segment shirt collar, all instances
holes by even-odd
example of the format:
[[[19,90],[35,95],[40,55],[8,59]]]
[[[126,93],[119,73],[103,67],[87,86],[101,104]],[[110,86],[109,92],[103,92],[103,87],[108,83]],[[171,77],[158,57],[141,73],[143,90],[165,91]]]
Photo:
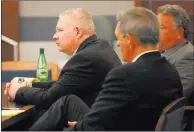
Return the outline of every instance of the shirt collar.
[[[133,62],[134,62],[141,56],[147,53],[159,51],[157,50],[149,50],[144,52],[143,52],[136,56],[132,61]]]
[[[79,47],[79,45],[75,50],[73,54],[73,57],[75,55]]]

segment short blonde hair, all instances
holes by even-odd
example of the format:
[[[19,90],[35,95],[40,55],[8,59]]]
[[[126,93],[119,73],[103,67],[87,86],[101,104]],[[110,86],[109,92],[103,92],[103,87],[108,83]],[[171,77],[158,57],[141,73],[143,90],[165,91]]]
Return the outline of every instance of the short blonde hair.
[[[61,13],[60,12],[59,18],[60,18],[66,15],[70,17],[71,19],[72,17],[73,23],[74,21],[75,26],[85,29],[92,32],[95,32],[95,29],[94,24],[92,18],[92,17],[85,9],[81,8],[74,8],[66,10]]]

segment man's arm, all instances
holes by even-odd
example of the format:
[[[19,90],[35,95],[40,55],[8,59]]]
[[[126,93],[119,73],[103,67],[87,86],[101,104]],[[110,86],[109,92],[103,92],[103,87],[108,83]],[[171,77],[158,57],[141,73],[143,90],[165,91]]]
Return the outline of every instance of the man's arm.
[[[103,89],[98,96],[95,102],[88,113],[81,122],[79,122],[74,126],[67,130],[86,131],[92,131],[99,130],[97,131],[106,130],[106,128],[112,128],[117,125],[117,120],[114,120],[118,117],[119,113],[125,112],[122,110],[126,110],[124,107],[130,104],[132,107],[136,101],[138,97],[138,92],[135,88],[129,87],[130,85],[127,85],[126,79],[124,71],[117,71],[113,70],[115,71],[110,72],[107,77],[103,85]],[[133,80],[130,81],[133,82]]]
[[[84,58],[79,58],[79,61],[77,61],[76,65],[73,65],[69,68],[65,70],[63,74],[49,89],[45,88],[44,89],[36,88],[23,87],[21,88],[17,91],[15,100],[19,102],[36,105],[40,105],[43,107],[47,107],[51,105],[53,103],[59,98],[66,95],[70,94],[74,94],[78,96],[81,94],[79,93],[87,92],[87,90],[86,89],[90,82],[88,81],[91,76],[90,74],[96,74],[94,73],[90,73],[92,72],[91,67],[92,69],[91,63],[92,62]]]
[[[36,82],[32,83],[32,87],[41,88],[49,88],[57,81],[49,81],[47,82]]]
[[[186,55],[180,60],[175,64],[175,66],[180,76],[183,87],[183,92],[184,96],[187,96],[188,97],[193,90],[194,92],[194,74],[193,76],[194,70],[193,71],[194,67],[193,69],[194,63],[194,59],[193,54],[191,51],[190,53]]]

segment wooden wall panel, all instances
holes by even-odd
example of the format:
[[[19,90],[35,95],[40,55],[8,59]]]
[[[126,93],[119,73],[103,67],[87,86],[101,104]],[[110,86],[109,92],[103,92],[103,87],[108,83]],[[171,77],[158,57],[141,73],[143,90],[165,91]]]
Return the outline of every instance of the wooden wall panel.
[[[16,41],[17,42],[19,42],[19,2],[17,1],[4,1],[0,2],[2,3],[2,34]],[[2,46],[2,60],[13,60],[14,58],[13,47],[5,43],[3,43]]]
[[[2,48],[2,52],[1,61],[13,61],[14,57],[13,59],[14,53],[13,55],[14,51],[13,46],[9,45],[2,41],[1,45],[2,44],[1,50]]]

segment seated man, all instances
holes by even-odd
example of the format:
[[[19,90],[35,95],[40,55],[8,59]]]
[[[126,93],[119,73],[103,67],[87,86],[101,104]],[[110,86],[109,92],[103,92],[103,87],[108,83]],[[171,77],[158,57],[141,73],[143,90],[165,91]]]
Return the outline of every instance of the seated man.
[[[10,99],[15,99],[16,102],[21,102],[23,103],[37,105],[43,108],[47,108],[58,99],[63,96],[71,94],[74,94],[78,96],[89,106],[91,106],[99,92],[102,88],[101,86],[104,79],[108,72],[113,68],[122,64],[114,50],[110,47],[107,41],[99,39],[95,34],[94,24],[91,17],[86,10],[80,8],[76,8],[67,10],[60,14],[58,22],[56,26],[56,32],[53,37],[56,42],[56,45],[59,51],[73,56],[66,64],[63,68],[60,74],[59,79],[55,82],[37,83],[29,84],[27,87],[25,82],[20,84],[16,83],[8,83],[5,93]]]
[[[134,130],[154,130],[155,126],[164,107],[174,100],[182,96],[182,87],[179,75],[175,68],[163,57],[157,49],[159,37],[159,23],[155,14],[147,9],[141,7],[133,8],[122,12],[118,14],[117,19],[118,23],[115,32],[121,47],[121,51],[124,61],[131,62],[118,67],[111,70],[107,76],[103,84],[102,89],[90,110],[87,106],[81,99],[74,95],[63,97],[54,103],[45,114],[31,126],[30,130],[61,130],[65,127],[68,127],[68,120],[71,127],[66,130],[87,131],[114,131],[125,130],[129,131]]]
[[[173,64],[178,71],[180,76],[183,87],[183,95],[187,97],[189,97],[194,96],[194,93],[192,96],[192,92],[194,92],[194,72],[193,68],[194,64],[194,52],[193,46],[188,40],[188,31],[189,17],[185,10],[181,7],[178,5],[166,5],[159,7],[157,13],[158,13],[158,17],[160,24],[160,43],[159,48],[161,51],[165,51],[163,54],[166,58],[168,60]]]
[[[189,101],[189,105],[194,105],[194,67],[193,69],[194,63],[194,47],[188,39],[188,25],[190,20],[188,15],[184,9],[178,5],[165,5],[160,7],[159,6],[157,13],[158,13],[158,17],[160,24],[160,30],[161,28],[160,35],[160,43],[159,48],[161,51],[165,51],[163,54],[166,58],[168,60],[173,64],[178,71],[180,76],[183,87],[183,95],[187,97]],[[191,130],[192,120],[194,120],[192,116],[190,115],[188,110],[185,114],[185,118],[185,119],[189,121],[184,121],[189,123],[186,128]],[[186,118],[187,116],[189,118],[187,119]]]

